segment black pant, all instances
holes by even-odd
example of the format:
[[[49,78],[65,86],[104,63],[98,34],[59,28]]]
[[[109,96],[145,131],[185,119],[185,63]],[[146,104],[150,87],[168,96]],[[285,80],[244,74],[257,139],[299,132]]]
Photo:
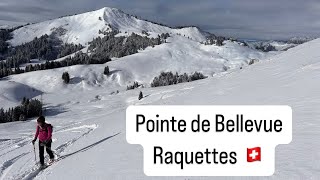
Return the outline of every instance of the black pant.
[[[40,140],[39,142],[39,153],[40,161],[41,165],[44,165],[44,150],[45,146],[41,146],[42,142]],[[49,155],[50,159],[54,159],[54,155],[51,149],[52,140],[49,140],[47,144],[46,145],[46,151]]]

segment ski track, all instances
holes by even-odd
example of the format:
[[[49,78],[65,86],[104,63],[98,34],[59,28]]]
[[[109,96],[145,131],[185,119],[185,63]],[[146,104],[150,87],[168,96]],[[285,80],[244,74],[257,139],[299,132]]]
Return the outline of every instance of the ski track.
[[[20,141],[20,137],[19,140],[16,141],[12,143],[10,143],[6,145],[2,148],[0,150],[1,154],[0,157],[4,156],[12,152],[24,147],[25,146],[29,144],[30,144],[31,140],[31,138],[21,138],[21,139]],[[3,152],[3,150],[6,150],[5,147],[13,147],[13,149],[8,150],[10,151]]]
[[[61,154],[65,149],[73,144],[81,138],[87,135],[97,128],[97,126],[96,126],[92,128],[88,128],[87,132],[86,132],[79,136],[59,146],[55,149],[55,152],[58,152],[56,153]],[[73,129],[75,128],[71,128],[71,130]]]
[[[28,153],[24,153],[13,158],[4,162],[0,168],[0,180],[3,180],[5,176],[6,173],[4,172],[9,169],[10,169],[11,166],[18,160],[24,156],[30,153],[29,151]]]
[[[15,144],[25,140],[24,138],[20,138],[16,139],[9,139],[5,141],[1,141],[4,143],[1,143],[1,146],[4,146],[0,148],[0,152],[1,151],[8,148],[8,146],[11,146]],[[1,158],[1,154],[0,156]]]
[[[58,131],[59,132],[68,132],[75,129],[86,129],[84,133],[79,136],[72,139],[54,149],[52,150],[60,156],[55,155],[57,159],[56,158],[56,163],[61,160],[63,160],[61,157],[61,153],[63,153],[68,147],[72,146],[75,142],[93,132],[98,126],[95,124],[92,125],[85,125],[77,127],[72,127],[68,126],[68,128],[63,128]],[[32,168],[25,171],[13,177],[14,180],[21,180],[21,179],[25,180],[29,180],[33,179],[43,172],[45,170],[39,170],[38,166],[37,164],[32,167]],[[48,158],[48,157],[47,155],[45,158],[45,162]],[[80,123],[76,123],[74,124],[78,124]]]
[[[29,152],[10,159],[3,163],[0,167],[0,180],[4,179],[9,180],[19,180],[23,179],[26,180],[33,179],[44,172],[44,170],[39,170],[38,165],[39,163],[29,166],[31,161],[33,163],[33,152],[29,159],[24,159],[23,162],[19,159],[31,153]],[[82,124],[87,121],[84,118],[80,123],[79,121],[60,125],[57,125],[58,129],[54,130],[54,134],[58,135],[62,134],[61,136],[64,137],[63,133],[74,133],[75,130],[78,135],[80,130],[82,134],[76,137],[74,137],[70,140],[58,146],[58,147],[52,150],[55,152],[56,162],[63,160],[61,153],[65,152],[67,149],[80,139],[86,136],[95,130],[99,126],[95,124],[87,125],[89,124]],[[25,137],[14,139],[3,139],[0,143],[1,147],[0,151],[1,153],[0,157],[9,155],[14,154],[14,152],[26,146],[31,143],[32,136],[25,136]],[[111,107],[107,106],[113,110],[107,114],[110,114],[122,110],[124,105],[120,104],[121,105],[111,105]],[[11,172],[10,170],[13,166],[15,169],[17,165],[20,166],[21,171]],[[49,160],[48,159],[48,155],[45,155],[45,161]],[[14,147],[10,148],[8,152],[8,147]],[[105,106],[100,108],[106,108]],[[3,152],[4,149],[7,152]],[[37,155],[37,161],[38,159],[38,153]],[[26,166],[28,168],[22,168]],[[17,164],[16,162],[20,160]]]
[[[30,142],[31,141],[27,140],[23,143],[10,145],[14,148],[8,151],[2,152],[1,153],[0,157],[4,156],[21,148],[30,143]]]

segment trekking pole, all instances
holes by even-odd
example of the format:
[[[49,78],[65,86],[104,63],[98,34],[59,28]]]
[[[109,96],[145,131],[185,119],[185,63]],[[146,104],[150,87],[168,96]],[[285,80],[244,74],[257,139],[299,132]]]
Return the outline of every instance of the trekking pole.
[[[33,147],[35,158],[35,162],[37,162],[36,158],[36,154],[35,145],[33,143]]]

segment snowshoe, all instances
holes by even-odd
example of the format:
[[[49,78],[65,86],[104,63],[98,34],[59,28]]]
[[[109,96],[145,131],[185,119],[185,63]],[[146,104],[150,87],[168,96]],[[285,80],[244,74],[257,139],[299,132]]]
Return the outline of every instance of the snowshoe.
[[[41,164],[39,167],[39,170],[42,170],[46,168],[47,166],[45,164]]]
[[[52,165],[54,163],[54,159],[50,159],[48,162],[48,165]]]

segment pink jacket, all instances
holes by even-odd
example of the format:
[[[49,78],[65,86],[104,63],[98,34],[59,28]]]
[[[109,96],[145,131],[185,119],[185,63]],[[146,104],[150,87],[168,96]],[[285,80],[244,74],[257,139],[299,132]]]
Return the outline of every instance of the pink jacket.
[[[37,126],[36,134],[35,135],[35,139],[39,138],[39,141],[43,142],[49,140],[51,140],[52,136],[52,126],[49,124],[45,124],[43,128],[42,128],[39,126]]]

